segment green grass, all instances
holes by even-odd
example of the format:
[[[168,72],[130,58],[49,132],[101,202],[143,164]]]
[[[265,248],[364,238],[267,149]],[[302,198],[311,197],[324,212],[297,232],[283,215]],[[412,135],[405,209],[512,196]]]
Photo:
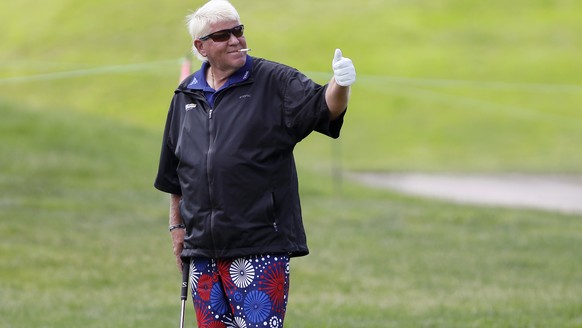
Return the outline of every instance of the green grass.
[[[538,212],[461,206],[404,197],[394,194],[368,190],[349,184],[344,186],[342,194],[334,194],[328,177],[303,166],[301,172],[305,215],[312,255],[292,262],[292,285],[287,319],[289,327],[386,327],[547,326],[574,327],[580,324],[582,281],[579,231],[582,227],[581,217]],[[2,163],[2,186],[6,193],[3,197],[0,249],[3,265],[0,317],[5,327],[61,327],[65,326],[114,327],[165,326],[175,324],[178,316],[178,273],[174,266],[166,229],[166,198],[150,188],[156,158],[151,154],[158,144],[157,133],[92,115],[54,111],[39,115],[39,109],[16,107],[3,103],[6,117],[0,124],[3,140],[12,140],[11,147],[2,147],[1,157],[15,159]]]
[[[297,147],[304,215],[312,255],[292,261],[291,293],[286,322],[289,327],[582,327],[582,309],[582,216],[546,212],[462,206],[371,190],[344,180],[340,193],[331,178],[334,164],[346,170],[581,173],[582,158],[579,146],[582,139],[580,39],[582,24],[578,18],[582,3],[574,1],[370,1],[338,4],[330,1],[238,2],[253,55],[281,61],[305,71],[321,82],[328,80],[333,49],[339,46],[355,63],[359,75],[341,139],[334,144],[316,134]],[[182,18],[203,1],[185,5],[177,1],[102,1],[98,3],[55,0],[40,2],[1,2],[0,10],[3,50],[0,54],[0,327],[158,327],[178,324],[180,276],[175,267],[167,227],[167,197],[153,189],[163,122],[179,70],[179,58],[190,48]],[[188,322],[194,322],[194,311],[189,307]],[[68,75],[42,75],[70,71]]]

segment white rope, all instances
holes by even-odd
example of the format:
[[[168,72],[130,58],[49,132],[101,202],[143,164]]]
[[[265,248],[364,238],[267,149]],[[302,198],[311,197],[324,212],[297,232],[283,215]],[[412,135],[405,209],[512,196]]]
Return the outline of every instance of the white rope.
[[[61,79],[104,74],[113,74],[146,70],[162,66],[173,65],[180,65],[182,59],[176,59],[172,60],[168,60],[134,64],[118,65],[107,66],[85,69],[73,70],[49,73],[25,76],[9,77],[0,79],[0,84],[11,84],[29,82]]]
[[[501,82],[497,81],[460,80],[425,78],[412,78],[389,76],[365,75],[358,74],[357,83],[392,84],[437,87],[469,87],[493,89],[533,91],[564,92],[578,92],[582,91],[582,85],[562,84],[534,83]],[[331,73],[317,72],[308,72],[305,74],[314,78],[325,79],[331,78]]]

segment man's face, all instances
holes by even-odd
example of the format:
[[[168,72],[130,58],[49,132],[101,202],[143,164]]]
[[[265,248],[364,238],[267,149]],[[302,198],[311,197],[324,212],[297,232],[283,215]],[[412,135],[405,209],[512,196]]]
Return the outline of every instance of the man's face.
[[[239,52],[238,50],[248,47],[244,35],[237,37],[230,32],[228,40],[224,41],[216,41],[211,38],[203,41],[199,40],[195,40],[195,44],[199,52],[207,57],[210,64],[214,68],[226,71],[231,70],[236,70],[245,65],[246,59],[246,52]],[[228,30],[240,25],[240,22],[236,21],[223,21],[210,25],[210,34],[224,30]]]

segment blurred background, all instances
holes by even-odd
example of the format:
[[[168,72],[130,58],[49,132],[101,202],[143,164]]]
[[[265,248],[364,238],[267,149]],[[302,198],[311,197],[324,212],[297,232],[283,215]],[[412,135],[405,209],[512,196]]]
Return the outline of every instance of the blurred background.
[[[293,261],[291,294],[286,323],[289,327],[488,327],[492,326],[573,327],[582,326],[582,256],[576,250],[582,246],[582,216],[540,211],[459,205],[370,189],[341,177],[347,172],[455,172],[557,174],[582,175],[582,60],[582,2],[573,0],[483,1],[466,0],[262,1],[231,1],[240,12],[251,56],[262,57],[295,67],[322,84],[329,80],[334,49],[339,48],[354,61],[358,74],[341,138],[334,142],[315,134],[296,147],[305,221],[312,255]],[[192,44],[185,27],[185,17],[205,1],[120,1],[24,0],[0,2],[0,321],[1,327],[159,327],[179,323],[179,273],[175,268],[167,226],[168,196],[153,189],[165,116],[184,59]],[[194,323],[193,309],[186,317]]]

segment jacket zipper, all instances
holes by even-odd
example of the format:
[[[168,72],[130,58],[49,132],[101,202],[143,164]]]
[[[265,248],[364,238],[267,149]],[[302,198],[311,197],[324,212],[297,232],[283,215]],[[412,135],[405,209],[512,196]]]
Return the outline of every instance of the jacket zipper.
[[[212,117],[214,109],[210,108],[208,112],[208,120],[209,128],[208,126],[209,143],[207,155],[207,175],[209,194],[210,207],[211,212],[210,217],[210,234],[214,250],[216,245],[213,232],[214,228],[215,212],[214,189],[213,182],[213,177],[212,162],[214,150],[214,135],[213,137],[214,129],[214,123]]]

